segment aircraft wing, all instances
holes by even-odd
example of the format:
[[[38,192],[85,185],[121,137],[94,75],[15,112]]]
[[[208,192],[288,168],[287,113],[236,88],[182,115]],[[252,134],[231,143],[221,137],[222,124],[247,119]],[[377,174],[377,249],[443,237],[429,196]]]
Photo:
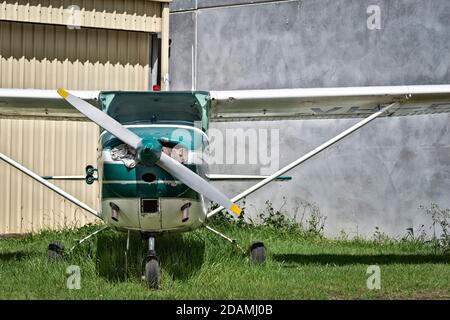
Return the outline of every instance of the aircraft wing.
[[[272,120],[291,119],[318,119],[366,117],[379,110],[379,108],[394,102],[401,102],[398,107],[385,115],[390,116],[398,116],[443,113],[450,112],[450,85],[423,85],[419,86],[395,86],[361,87],[323,88],[299,89],[249,90],[223,91],[210,91],[211,102],[210,117],[212,121]]]
[[[450,85],[425,85],[421,86],[392,86],[291,89],[210,91],[210,121],[270,120],[293,119],[347,118],[364,117],[371,115],[381,107],[394,102],[400,102],[399,106],[385,115],[390,116],[398,116],[443,113],[450,112]],[[56,90],[22,89],[0,89],[0,118],[38,118],[62,120],[89,120],[69,105],[57,94]],[[76,96],[96,106],[99,91],[70,91]]]
[[[76,109],[72,107],[63,99],[59,95],[56,90],[22,89],[0,89],[0,118],[40,118],[47,119],[70,120],[81,120],[86,121],[89,120]],[[97,99],[100,91],[71,91],[75,95],[92,104],[97,106]]]

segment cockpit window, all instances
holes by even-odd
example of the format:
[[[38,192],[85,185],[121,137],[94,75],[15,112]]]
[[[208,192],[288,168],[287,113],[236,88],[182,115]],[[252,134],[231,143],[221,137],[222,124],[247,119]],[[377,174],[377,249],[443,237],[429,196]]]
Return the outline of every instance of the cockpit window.
[[[141,124],[181,124],[193,126],[197,122],[202,121],[206,117],[205,106],[201,104],[193,93],[136,92],[103,92],[100,97],[102,101],[102,109],[109,115],[122,124],[126,125]]]

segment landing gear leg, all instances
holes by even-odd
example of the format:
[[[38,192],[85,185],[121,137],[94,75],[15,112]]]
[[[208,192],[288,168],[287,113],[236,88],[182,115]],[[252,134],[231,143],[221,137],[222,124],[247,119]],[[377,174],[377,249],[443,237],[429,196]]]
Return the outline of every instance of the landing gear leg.
[[[94,236],[95,236],[100,233],[107,229],[109,227],[106,225],[85,237],[79,240],[69,249],[68,254],[72,253],[75,249],[76,248],[84,242]]]
[[[155,235],[151,234],[148,238],[148,251],[146,256],[143,262],[143,267],[145,274],[146,284],[149,289],[158,289],[159,279],[159,264],[155,248]]]
[[[240,250],[241,252],[245,254],[247,252],[237,243],[236,239],[229,238],[229,237],[216,230],[205,224],[205,228],[215,234],[229,242],[234,246]]]
[[[72,253],[77,247],[87,240],[108,228],[108,226],[104,226],[99,229],[85,237],[79,240],[77,240],[75,244],[66,252],[61,242],[57,241],[55,241],[49,244],[48,249],[48,258],[50,259],[54,259],[62,257],[63,255],[67,255]]]
[[[251,261],[256,264],[261,264],[265,262],[266,256],[265,247],[263,243],[264,242],[256,241],[251,244],[251,245],[249,249]],[[207,225],[204,225],[206,229],[221,237],[232,244],[245,254],[247,254],[247,251],[242,248],[237,242],[235,239],[232,239]]]

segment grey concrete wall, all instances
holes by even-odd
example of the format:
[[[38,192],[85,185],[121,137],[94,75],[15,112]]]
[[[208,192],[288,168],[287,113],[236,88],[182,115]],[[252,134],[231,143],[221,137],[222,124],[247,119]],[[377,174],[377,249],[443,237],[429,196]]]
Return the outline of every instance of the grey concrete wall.
[[[172,2],[171,29],[171,89],[177,90],[194,88],[208,90],[387,85],[450,83],[450,0],[398,0],[394,1],[352,0],[261,1],[219,0],[179,1]],[[286,197],[287,205],[282,208],[292,215],[300,200],[316,203],[327,217],[326,233],[332,237],[344,229],[347,233],[371,236],[376,226],[390,235],[403,235],[406,228],[429,223],[417,206],[435,202],[444,207],[450,207],[450,139],[448,114],[394,119],[379,119],[324,153],[292,171],[293,181],[289,183],[276,183],[248,198],[248,211],[254,215],[263,208],[265,199],[273,200],[275,207],[282,205],[281,195]],[[288,163],[354,123],[355,119],[345,120],[254,122],[243,124],[247,128],[280,128],[281,165]],[[381,9],[381,30],[368,30],[366,9],[370,5],[379,5]],[[251,183],[218,183],[228,194],[233,195],[247,187]],[[221,171],[245,173],[242,167],[215,166],[215,171]],[[222,130],[243,126],[236,123],[219,123],[212,126]],[[257,168],[250,166],[245,169],[256,173]]]

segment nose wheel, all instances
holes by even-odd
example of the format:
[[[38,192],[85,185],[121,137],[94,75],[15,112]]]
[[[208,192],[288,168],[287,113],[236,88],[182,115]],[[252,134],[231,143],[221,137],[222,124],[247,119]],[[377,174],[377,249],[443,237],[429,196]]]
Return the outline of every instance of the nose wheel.
[[[143,269],[145,277],[147,288],[152,289],[158,289],[159,285],[159,279],[160,271],[159,264],[155,249],[155,238],[152,234],[148,239],[148,243],[149,249],[146,257],[145,258],[143,263],[144,265]]]
[[[157,259],[151,259],[146,262],[145,267],[145,278],[146,280],[147,288],[152,289],[158,289],[159,273],[159,264]]]

